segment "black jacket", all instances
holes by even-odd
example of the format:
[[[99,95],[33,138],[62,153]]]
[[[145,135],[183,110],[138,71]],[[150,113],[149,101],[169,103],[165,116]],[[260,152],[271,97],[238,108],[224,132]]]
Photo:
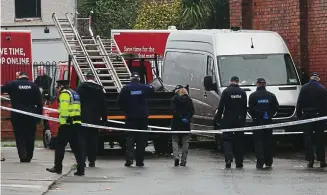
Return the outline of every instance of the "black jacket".
[[[304,85],[303,86],[298,97],[297,106],[296,111],[297,109],[297,114],[298,118],[302,118],[303,113],[319,113],[318,116],[326,116],[327,114],[327,92],[325,87],[321,85],[318,81],[312,80],[310,82]]]
[[[106,105],[103,87],[99,85],[94,82],[86,81],[88,82],[84,82],[79,85],[76,91],[80,96],[81,106],[81,110],[82,122],[91,124],[95,124],[100,125],[101,123],[100,117],[102,120],[102,124],[106,122],[107,120]]]
[[[218,111],[215,117],[215,122],[220,123],[223,114],[223,118],[222,122],[224,126],[224,128],[229,128],[235,124],[244,124],[245,122],[247,111],[247,97],[246,92],[237,85],[236,84],[232,84],[224,90],[221,97],[218,108]]]
[[[52,78],[47,75],[41,75],[43,76],[39,76],[35,79],[34,83],[36,84],[44,90],[44,93],[49,93],[49,90],[51,86]]]
[[[176,95],[172,98],[171,103],[171,107],[173,115],[173,118],[171,122],[171,128],[172,130],[181,131],[190,131],[190,121],[194,114],[194,106],[192,100],[188,95],[184,95],[180,96],[178,95]],[[188,123],[184,123],[181,119],[185,118],[189,121]]]
[[[30,81],[26,78],[22,78],[9,82],[3,86],[1,86],[1,93],[8,93],[11,100],[12,106],[12,108],[24,111],[42,115],[43,113],[43,106],[41,94],[39,89],[37,85]],[[18,118],[22,115],[20,114],[15,112],[11,112],[11,117],[14,118]]]
[[[142,84],[136,81],[132,81],[132,82],[125,86],[124,86],[119,95],[118,100],[118,104],[120,108],[121,109],[125,112],[126,118],[147,118],[149,115],[148,107],[147,102],[147,97],[154,92],[154,88],[152,86],[148,85]]]
[[[266,111],[267,113],[269,122],[272,118],[275,115],[278,110],[279,104],[277,99],[275,95],[272,93],[266,90],[265,87],[258,87],[256,91],[252,93],[249,97],[249,112],[251,116],[254,120],[259,120],[263,119]]]

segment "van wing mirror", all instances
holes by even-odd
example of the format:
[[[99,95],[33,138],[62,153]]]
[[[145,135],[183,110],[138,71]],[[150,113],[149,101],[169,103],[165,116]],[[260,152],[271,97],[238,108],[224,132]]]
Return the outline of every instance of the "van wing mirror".
[[[213,84],[213,80],[212,76],[205,76],[204,79],[204,86],[206,91],[211,91],[212,89]]]

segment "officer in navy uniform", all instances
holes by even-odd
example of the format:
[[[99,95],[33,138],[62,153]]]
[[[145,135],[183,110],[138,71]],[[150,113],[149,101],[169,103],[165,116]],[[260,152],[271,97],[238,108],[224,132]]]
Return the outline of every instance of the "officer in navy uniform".
[[[247,111],[247,96],[245,91],[239,87],[239,77],[233,76],[230,80],[230,85],[222,93],[218,108],[218,111],[215,117],[215,125],[219,126],[223,129],[234,128],[239,128],[245,126],[245,123]],[[244,145],[243,141],[244,137],[244,132],[223,132],[222,136],[224,144],[224,152],[225,158],[226,168],[231,168],[231,164],[233,160],[233,150],[235,153],[235,163],[237,168],[243,168]],[[233,145],[235,146],[234,151],[233,149]]]
[[[124,86],[119,95],[118,101],[119,107],[125,112],[126,120],[125,118],[126,128],[130,129],[147,130],[148,128],[148,118],[149,114],[147,102],[147,99],[150,94],[154,93],[154,89],[152,86],[140,83],[140,76],[136,73],[132,73],[131,77],[131,81],[128,85]],[[126,144],[127,142],[126,151],[126,161],[125,166],[130,166],[133,164],[134,154],[134,146],[136,142],[136,155],[135,153],[136,166],[144,166],[144,159],[146,143],[146,133],[134,132],[128,132],[127,137]]]
[[[30,81],[29,80],[28,75],[24,72],[20,72],[17,79],[10,82],[1,87],[1,93],[8,93],[11,100],[12,108],[28,112],[42,115],[43,107],[41,94],[37,85]],[[14,131],[18,153],[21,162],[30,162],[33,157],[35,136],[36,130],[36,126],[40,119],[30,116],[22,114],[15,112],[11,112],[11,121]]]
[[[301,89],[300,93],[298,97],[297,108],[297,115],[299,119],[307,119],[320,117],[327,116],[327,93],[326,88],[319,83],[320,78],[318,73],[314,72],[311,77],[309,83],[305,84]],[[317,160],[320,161],[320,168],[327,167],[325,159],[324,136],[324,131],[326,128],[326,120],[311,123],[303,124],[305,130],[304,132],[306,153],[305,158],[309,162],[307,166],[311,169],[313,167],[315,158],[314,151],[314,142],[316,146],[316,150]]]
[[[255,126],[265,125],[272,124],[272,117],[277,113],[279,105],[277,98],[274,94],[266,90],[266,81],[262,78],[257,78],[257,90],[249,96],[249,112],[253,120]],[[264,129],[262,130],[257,130],[253,132],[255,150],[257,161],[256,167],[260,169],[264,164],[268,167],[271,167],[273,162],[273,135],[271,129]]]

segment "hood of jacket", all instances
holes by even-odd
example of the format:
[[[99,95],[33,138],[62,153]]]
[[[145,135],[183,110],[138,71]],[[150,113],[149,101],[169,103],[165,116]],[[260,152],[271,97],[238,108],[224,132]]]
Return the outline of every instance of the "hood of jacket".
[[[92,90],[96,91],[103,90],[103,87],[95,82],[96,81],[90,80],[89,81],[83,82],[80,87],[81,90],[88,89],[88,90]]]

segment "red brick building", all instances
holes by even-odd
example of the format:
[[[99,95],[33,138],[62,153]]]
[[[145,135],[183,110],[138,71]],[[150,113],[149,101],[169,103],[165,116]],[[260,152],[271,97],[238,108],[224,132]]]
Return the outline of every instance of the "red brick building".
[[[277,31],[283,38],[286,42],[290,50],[297,67],[306,72],[312,72],[316,71],[320,73],[322,83],[327,87],[327,0],[229,0],[230,8],[230,26],[239,26],[245,29],[268,30]]]

